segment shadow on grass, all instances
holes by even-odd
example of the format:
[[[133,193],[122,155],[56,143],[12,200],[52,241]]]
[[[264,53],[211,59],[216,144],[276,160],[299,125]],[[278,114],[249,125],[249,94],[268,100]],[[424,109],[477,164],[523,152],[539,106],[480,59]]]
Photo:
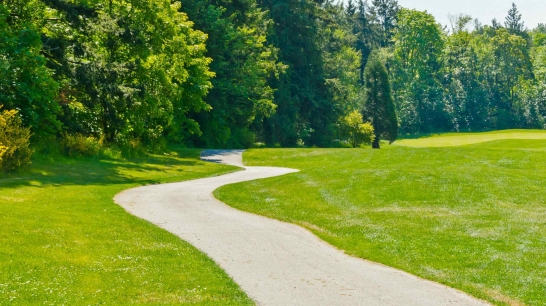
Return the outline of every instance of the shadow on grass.
[[[23,186],[43,187],[77,185],[97,185],[134,184],[146,185],[160,183],[160,180],[149,179],[149,175],[144,173],[156,172],[159,178],[161,173],[171,172],[175,169],[179,172],[190,171],[188,168],[202,164],[198,159],[200,150],[186,150],[177,153],[179,157],[156,155],[149,155],[145,157],[128,159],[129,160],[116,159],[78,158],[74,159],[58,158],[54,161],[39,157],[35,158],[30,166],[22,170],[12,173],[0,173],[0,190],[7,188],[15,188]]]

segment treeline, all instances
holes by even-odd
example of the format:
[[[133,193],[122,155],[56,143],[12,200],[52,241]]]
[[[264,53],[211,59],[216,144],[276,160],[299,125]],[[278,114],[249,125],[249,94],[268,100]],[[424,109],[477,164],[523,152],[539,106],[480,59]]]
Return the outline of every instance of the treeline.
[[[285,146],[332,146],[344,141],[343,119],[359,110],[366,116],[365,68],[372,51],[387,67],[401,133],[423,133],[441,131],[470,131],[507,128],[543,128],[546,116],[546,25],[528,31],[514,5],[505,22],[483,25],[467,16],[454,17],[451,28],[442,28],[428,13],[400,8],[396,0],[351,1],[345,5],[326,0],[117,0],[0,0],[0,104],[7,110],[18,110],[24,126],[31,128],[34,142],[60,142],[66,144],[95,141],[103,145],[157,148],[169,142],[198,147],[248,147],[257,142]]]

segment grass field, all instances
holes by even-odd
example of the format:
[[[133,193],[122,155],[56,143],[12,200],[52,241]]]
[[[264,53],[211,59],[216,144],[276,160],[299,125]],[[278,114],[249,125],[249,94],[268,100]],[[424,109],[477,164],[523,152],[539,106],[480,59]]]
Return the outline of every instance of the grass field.
[[[195,150],[178,151],[181,157],[155,156],[127,161],[119,160],[79,160],[35,161],[28,171],[0,177],[0,305],[128,305],[135,304],[158,305],[247,305],[253,303],[225,273],[201,252],[172,235],[128,214],[113,202],[114,195],[123,190],[139,185],[187,180],[230,172],[236,168],[198,161],[199,151]]]
[[[382,150],[360,149],[272,149],[250,150],[244,154],[246,164],[256,166],[279,166],[300,169],[301,172],[281,177],[226,186],[216,191],[215,196],[236,208],[300,225],[309,229],[326,241],[350,254],[401,269],[425,278],[443,283],[499,305],[546,305],[546,170],[546,142],[542,140],[492,139],[524,133],[507,131],[493,137],[494,133],[467,135],[457,141],[459,147],[433,147],[445,143],[453,144],[454,135],[436,137],[403,141],[403,145],[434,146],[427,148],[416,148],[399,145],[386,147]],[[525,132],[526,136],[539,137],[543,132]]]
[[[413,147],[442,147],[459,146],[477,144],[487,142],[500,141],[501,143],[506,140],[516,141],[517,144],[524,140],[541,140],[541,142],[536,143],[543,148],[542,146],[546,141],[546,131],[540,130],[506,130],[502,131],[497,131],[482,133],[453,133],[429,136],[413,139],[403,139],[396,142],[397,145]]]

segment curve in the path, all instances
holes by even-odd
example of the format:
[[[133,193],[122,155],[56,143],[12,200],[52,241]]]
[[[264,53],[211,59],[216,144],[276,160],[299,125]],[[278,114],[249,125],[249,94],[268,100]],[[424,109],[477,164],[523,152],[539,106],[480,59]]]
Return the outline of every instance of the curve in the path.
[[[187,241],[205,253],[224,269],[258,305],[277,305],[281,306],[296,305],[405,305],[433,306],[446,305],[488,305],[461,292],[433,282],[428,281],[398,270],[349,256],[322,241],[308,231],[298,226],[239,211],[216,200],[211,193],[216,189],[228,184],[283,175],[297,171],[292,169],[265,167],[244,167],[242,160],[242,151],[204,151],[202,159],[240,166],[246,170],[221,176],[176,183],[141,187],[125,191],[115,197],[115,201],[132,214],[149,221]]]

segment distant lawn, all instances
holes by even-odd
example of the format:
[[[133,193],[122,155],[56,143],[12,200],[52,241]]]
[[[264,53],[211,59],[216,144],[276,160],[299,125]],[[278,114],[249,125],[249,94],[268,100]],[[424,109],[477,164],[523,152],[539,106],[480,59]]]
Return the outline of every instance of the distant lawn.
[[[127,161],[120,160],[102,161],[84,160],[36,161],[27,172],[0,176],[0,305],[128,305],[135,304],[158,305],[248,305],[253,303],[213,261],[187,243],[147,222],[130,215],[112,201],[115,194],[130,187],[153,183],[181,181],[231,172],[236,168],[199,161],[199,150],[185,150],[179,152],[181,158],[157,156]]]
[[[437,135],[427,136],[415,139],[405,139],[397,141],[396,144],[399,145],[413,147],[444,147],[468,145],[486,142],[504,140],[542,140],[546,141],[546,131],[540,130],[505,130],[501,131],[497,131],[482,133],[453,133]]]
[[[218,198],[236,208],[300,225],[309,229],[326,241],[350,254],[401,269],[428,279],[440,282],[501,305],[546,305],[546,153],[542,151],[490,148],[491,144],[486,142],[485,147],[416,148],[389,146],[382,150],[360,149],[274,149],[250,150],[244,154],[246,165],[263,166],[280,166],[301,169],[301,172],[285,176],[223,187],[214,193]],[[540,140],[534,146],[527,140],[519,142],[510,140],[510,147],[541,147],[545,142]],[[483,140],[484,135],[475,135]]]

